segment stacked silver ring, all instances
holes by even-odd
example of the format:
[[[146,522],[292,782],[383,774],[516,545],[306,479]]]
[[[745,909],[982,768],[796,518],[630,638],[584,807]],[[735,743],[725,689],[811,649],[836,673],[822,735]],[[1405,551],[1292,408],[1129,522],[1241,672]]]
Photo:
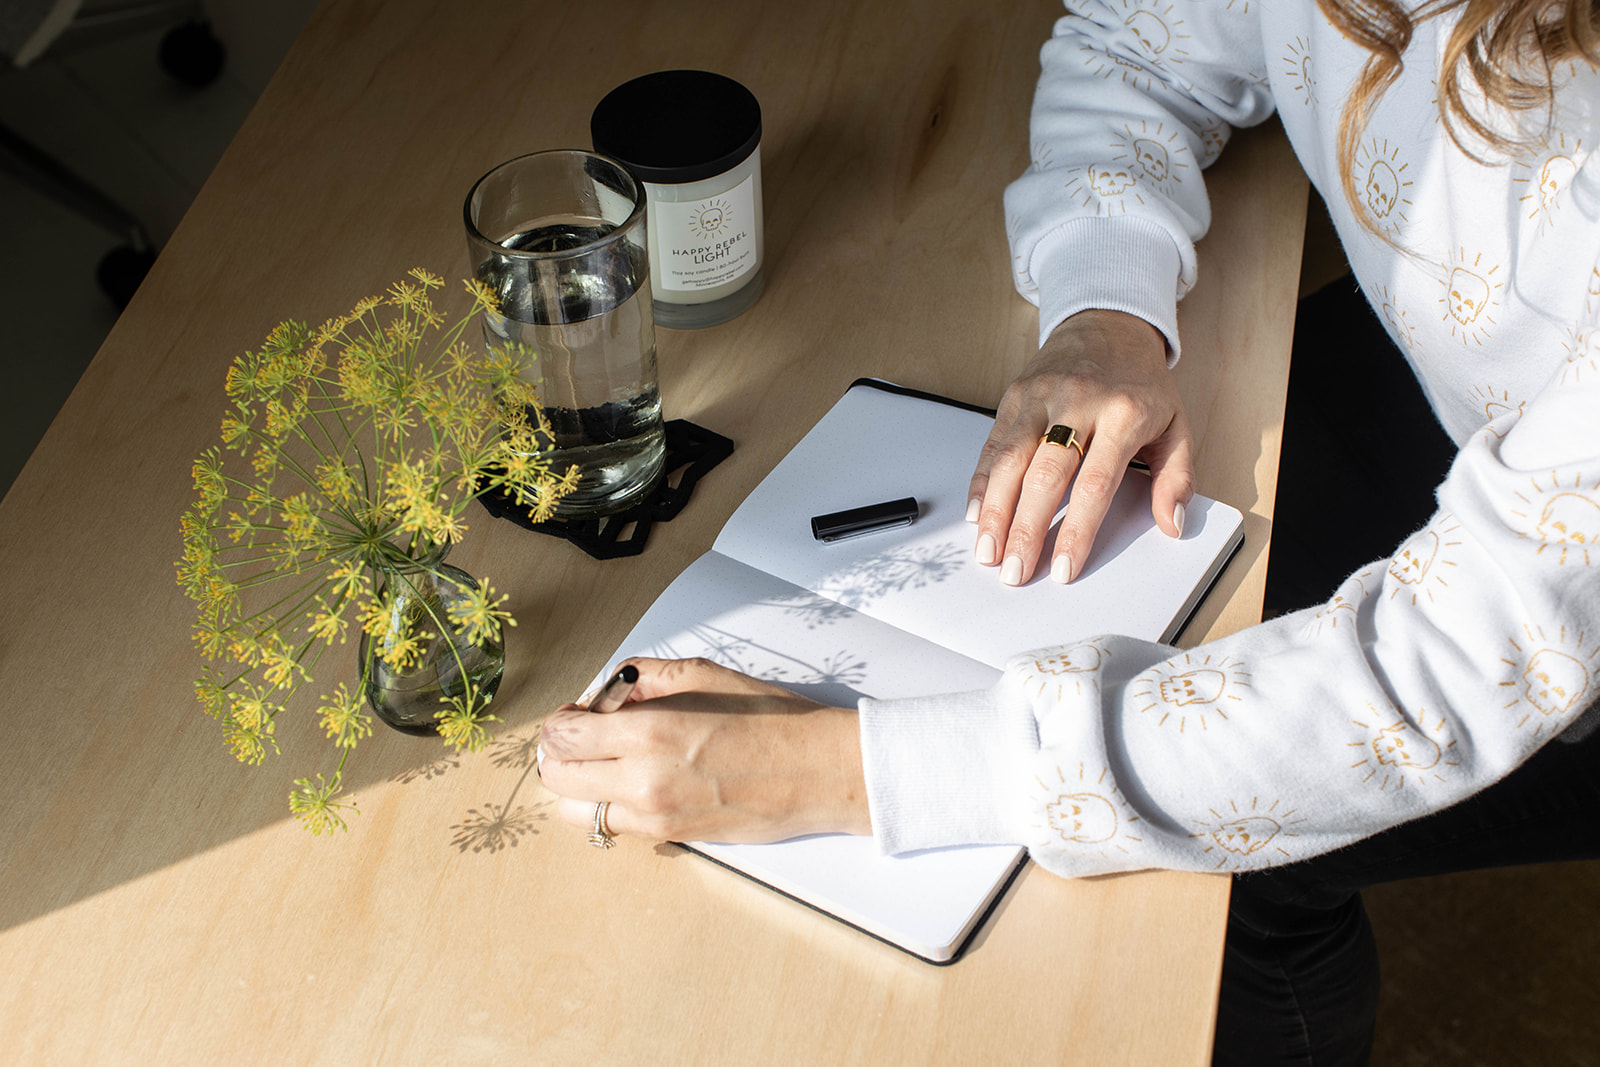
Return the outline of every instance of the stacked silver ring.
[[[587,842],[593,846],[604,850],[613,847],[615,840],[606,822],[606,816],[610,802],[598,802],[595,807],[593,829],[587,836]]]

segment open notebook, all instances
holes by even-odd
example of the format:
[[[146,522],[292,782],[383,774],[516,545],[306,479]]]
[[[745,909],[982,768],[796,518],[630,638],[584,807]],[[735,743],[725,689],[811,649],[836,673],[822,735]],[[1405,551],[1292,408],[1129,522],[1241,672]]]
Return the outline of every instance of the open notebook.
[[[1019,588],[1003,587],[996,569],[973,562],[974,528],[965,522],[967,480],[993,420],[979,410],[871,380],[858,381],[738,508],[707,553],[685,570],[655,602],[618,648],[617,656],[705,657],[831,705],[853,707],[860,696],[892,697],[985,688],[996,680],[1006,659],[1028,649],[1112,632],[1158,640],[1173,639],[1243,539],[1240,514],[1231,507],[1197,496],[1187,508],[1184,538],[1174,541],[1157,530],[1149,514],[1148,475],[1130,470],[1079,579],[1065,587],[1041,575]],[[1014,846],[960,847],[886,857],[869,838],[821,835],[770,845],[688,844],[696,852],[933,963],[954,961],[1020,866],[1025,852]],[[812,538],[810,517],[911,495],[920,503],[919,518],[910,526],[827,544]]]

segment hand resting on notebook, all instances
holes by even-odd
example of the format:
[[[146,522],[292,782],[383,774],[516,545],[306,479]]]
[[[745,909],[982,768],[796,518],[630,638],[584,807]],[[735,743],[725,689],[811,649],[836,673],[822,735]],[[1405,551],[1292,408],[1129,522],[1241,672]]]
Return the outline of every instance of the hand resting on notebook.
[[[968,518],[979,525],[975,551],[979,564],[1000,565],[1000,580],[1009,586],[1025,583],[1035,571],[1052,520],[1069,483],[1075,486],[1057,538],[1049,573],[1058,582],[1070,582],[1081,570],[1129,461],[1137,455],[1149,464],[1152,476],[1152,510],[1157,527],[1170,536],[1180,536],[1184,507],[1193,495],[1192,436],[1167,364],[1163,335],[1143,319],[1120,312],[1093,310],[1071,316],[1055,329],[1035,357],[1007,389],[999,405],[994,429],[980,454],[968,494]],[[1072,427],[1085,451],[1081,460],[1076,448],[1040,444],[1049,427],[1059,424]]]
[[[609,802],[605,820],[611,832],[679,841],[768,842],[819,832],[871,833],[855,709],[830,708],[705,660],[628,659],[640,672],[631,700],[614,714],[591,713],[574,704],[561,706],[544,721],[540,773],[545,785],[561,797],[558,810],[564,821],[583,828],[593,824],[596,803]]]

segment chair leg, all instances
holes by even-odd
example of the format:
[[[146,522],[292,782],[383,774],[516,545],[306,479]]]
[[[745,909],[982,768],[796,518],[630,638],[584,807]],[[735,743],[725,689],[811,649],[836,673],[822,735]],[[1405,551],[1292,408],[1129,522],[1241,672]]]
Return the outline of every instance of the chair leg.
[[[113,234],[126,237],[135,248],[150,248],[151,242],[143,225],[118,203],[4,124],[0,124],[0,169],[14,176],[30,187]]]
[[[103,291],[120,309],[125,307],[155,259],[156,253],[148,233],[140,222],[122,206],[61,163],[4,125],[0,123],[0,170],[15,176],[26,185],[108,232],[126,238],[126,243],[105,255],[97,269],[97,279]]]

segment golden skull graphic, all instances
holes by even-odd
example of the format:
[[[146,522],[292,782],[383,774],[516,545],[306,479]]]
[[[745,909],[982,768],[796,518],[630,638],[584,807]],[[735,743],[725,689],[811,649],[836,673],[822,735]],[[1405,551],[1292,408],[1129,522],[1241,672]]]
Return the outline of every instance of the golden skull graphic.
[[[1543,509],[1536,529],[1540,539],[1549,544],[1574,544],[1589,545],[1600,544],[1600,506],[1585,495],[1574,493],[1561,493],[1552,496]]]
[[[1388,573],[1404,584],[1417,585],[1425,579],[1439,551],[1440,543],[1437,534],[1431,531],[1424,531],[1405,544],[1391,562]]]
[[[1577,173],[1577,168],[1573,160],[1563,155],[1556,155],[1547,160],[1541,168],[1538,189],[1541,209],[1549,210],[1555,206],[1555,202],[1561,191]]]
[[[1170,32],[1164,22],[1150,11],[1136,10],[1125,20],[1125,24],[1133,33],[1141,49],[1151,56],[1158,56],[1165,52],[1170,42]]]
[[[1170,172],[1170,159],[1164,146],[1153,140],[1141,138],[1135,140],[1133,144],[1137,165],[1142,173],[1152,181],[1161,182],[1166,180]]]
[[[1387,218],[1398,201],[1399,191],[1398,178],[1394,170],[1382,159],[1373,163],[1368,172],[1365,191],[1368,206],[1376,218]]]
[[[1266,846],[1282,829],[1278,822],[1264,816],[1246,816],[1222,823],[1212,830],[1211,836],[1218,846],[1227,851],[1245,855],[1253,853]]]
[[[1226,675],[1221,671],[1207,668],[1203,668],[1169,677],[1161,681],[1158,689],[1161,701],[1182,706],[1199,703],[1212,703],[1220,698],[1226,682]]]
[[[1096,844],[1106,842],[1116,835],[1117,827],[1117,815],[1112,803],[1095,793],[1075,793],[1060,796],[1046,806],[1046,815],[1051,825],[1065,842]]]
[[[1098,195],[1104,197],[1120,195],[1125,192],[1135,184],[1135,179],[1128,169],[1102,164],[1090,164],[1087,168],[1087,178],[1090,188]]]
[[[1097,670],[1102,665],[1103,653],[1098,646],[1091,644],[1081,644],[1052,654],[1047,657],[1035,661],[1035,668],[1042,673],[1053,674],[1062,674],[1085,673]]]
[[[1441,751],[1438,745],[1402,720],[1383,728],[1372,741],[1372,747],[1379,764],[1423,770],[1431,768],[1439,762]]]
[[[1452,270],[1449,282],[1449,307],[1451,316],[1461,325],[1470,325],[1478,318],[1489,300],[1489,287],[1487,282],[1476,274],[1458,266]]]
[[[1570,655],[1549,649],[1541,649],[1531,658],[1523,676],[1525,698],[1546,716],[1564,714],[1580,706],[1589,686],[1589,673],[1580,661]]]

